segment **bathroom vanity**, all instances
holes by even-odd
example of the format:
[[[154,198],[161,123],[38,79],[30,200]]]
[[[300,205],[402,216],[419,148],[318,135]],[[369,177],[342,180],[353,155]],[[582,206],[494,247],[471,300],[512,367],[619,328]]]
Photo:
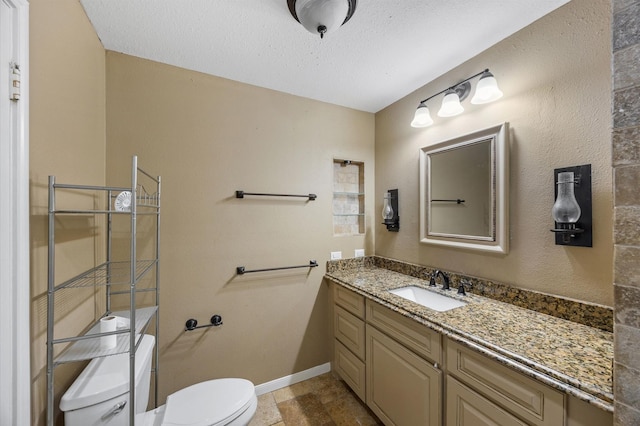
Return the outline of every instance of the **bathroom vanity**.
[[[473,294],[457,295],[454,289],[429,288],[427,280],[381,268],[364,259],[361,264],[347,262],[329,267],[326,278],[330,286],[330,300],[333,335],[333,369],[386,425],[502,425],[579,426],[612,424],[613,400],[611,378],[611,363],[613,356],[613,333]],[[388,291],[405,286],[417,286],[465,301],[464,306],[442,312],[429,309]]]

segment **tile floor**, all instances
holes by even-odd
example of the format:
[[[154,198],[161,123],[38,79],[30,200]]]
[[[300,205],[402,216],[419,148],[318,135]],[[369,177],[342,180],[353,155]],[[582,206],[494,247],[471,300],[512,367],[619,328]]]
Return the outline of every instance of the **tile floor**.
[[[368,426],[382,425],[382,423],[347,386],[344,382],[336,378],[330,372],[302,382],[259,396],[256,413],[249,426],[353,426],[357,425]]]

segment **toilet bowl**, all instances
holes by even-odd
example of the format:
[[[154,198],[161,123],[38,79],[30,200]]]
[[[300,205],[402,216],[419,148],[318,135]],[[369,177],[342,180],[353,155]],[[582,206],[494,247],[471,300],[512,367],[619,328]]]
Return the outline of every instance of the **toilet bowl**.
[[[136,353],[135,414],[135,426],[246,426],[254,415],[257,407],[257,398],[254,385],[249,380],[233,378],[210,380],[187,387],[168,396],[166,404],[149,412],[145,412],[148,402],[151,366],[151,358],[155,341],[154,336],[144,335]],[[129,354],[125,353],[108,357],[93,359],[78,377],[63,396],[60,403],[60,409],[64,412],[65,426],[129,426]]]
[[[180,425],[199,426],[246,426],[254,415],[257,407],[257,398],[254,385],[248,380],[232,378],[225,378],[198,383],[178,391],[168,396],[166,404],[156,409],[136,416],[136,426],[176,426]]]

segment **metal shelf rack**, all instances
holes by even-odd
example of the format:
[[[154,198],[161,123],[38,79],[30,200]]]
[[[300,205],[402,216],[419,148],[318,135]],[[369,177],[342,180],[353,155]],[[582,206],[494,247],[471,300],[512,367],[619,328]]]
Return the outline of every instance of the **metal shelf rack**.
[[[131,166],[131,187],[119,187],[63,184],[57,183],[54,176],[49,176],[48,241],[47,339],[47,425],[51,426],[55,423],[54,390],[55,368],[61,364],[126,353],[130,353],[129,378],[129,401],[135,401],[135,358],[138,344],[154,318],[156,343],[159,337],[159,287],[160,259],[159,255],[160,237],[160,208],[161,178],[153,176],[138,167],[138,156],[133,156]],[[61,215],[75,215],[106,216],[106,261],[61,283],[57,283],[55,258],[56,246],[56,218]],[[59,337],[54,333],[56,293],[62,289],[87,288],[104,289],[106,302],[103,315],[87,326],[84,332],[79,335]],[[129,245],[128,261],[113,261],[114,246],[112,233],[115,216],[126,215],[131,220],[128,231]],[[104,204],[97,209],[77,208],[57,208],[57,192],[62,190],[67,193],[98,194]],[[144,217],[154,218],[151,234],[155,244],[151,246],[151,258],[138,259],[137,234],[138,220]],[[100,333],[100,318],[110,315],[120,317],[122,322],[114,332]],[[112,297],[118,295],[129,295],[129,309],[114,312],[111,308]],[[154,404],[157,405],[158,397],[159,354],[157,343],[154,352]],[[122,192],[129,192],[131,205],[117,209],[114,202]],[[143,306],[136,298],[139,293],[151,293],[155,295],[151,306]],[[101,337],[116,335],[116,346],[108,349],[100,345]],[[132,426],[135,421],[135,404],[129,403],[129,422]],[[151,278],[152,285],[139,288],[140,281],[153,271]],[[142,182],[155,189],[149,193]],[[65,347],[57,354],[56,349],[60,345]]]

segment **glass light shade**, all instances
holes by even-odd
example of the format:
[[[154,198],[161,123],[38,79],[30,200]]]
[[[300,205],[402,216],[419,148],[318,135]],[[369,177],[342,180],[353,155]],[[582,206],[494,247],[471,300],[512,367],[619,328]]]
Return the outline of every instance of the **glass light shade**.
[[[458,115],[462,113],[464,109],[460,103],[459,97],[457,93],[453,90],[448,90],[443,99],[441,107],[437,114],[438,116],[443,117],[450,117]]]
[[[411,126],[416,128],[420,128],[429,126],[433,124],[433,121],[430,115],[428,107],[422,102],[416,110],[413,121],[411,122]]]
[[[558,188],[557,193],[557,198],[552,209],[552,216],[555,221],[560,224],[575,224],[580,217],[581,213],[580,207],[575,197],[574,190],[575,181],[574,178],[574,172],[562,172],[558,174],[558,180],[557,184]]]
[[[388,222],[392,221],[394,214],[393,207],[392,209],[391,202],[391,194],[387,192],[384,196],[383,206],[382,213],[383,221]]]
[[[321,26],[326,27],[327,34],[341,26],[347,17],[349,10],[349,2],[346,0],[297,0],[295,6],[296,13],[299,21],[308,31],[314,34],[318,34]]]
[[[503,96],[503,92],[499,89],[495,77],[490,72],[486,71],[482,75],[477,84],[474,96],[471,100],[471,104],[483,104],[495,101]]]

